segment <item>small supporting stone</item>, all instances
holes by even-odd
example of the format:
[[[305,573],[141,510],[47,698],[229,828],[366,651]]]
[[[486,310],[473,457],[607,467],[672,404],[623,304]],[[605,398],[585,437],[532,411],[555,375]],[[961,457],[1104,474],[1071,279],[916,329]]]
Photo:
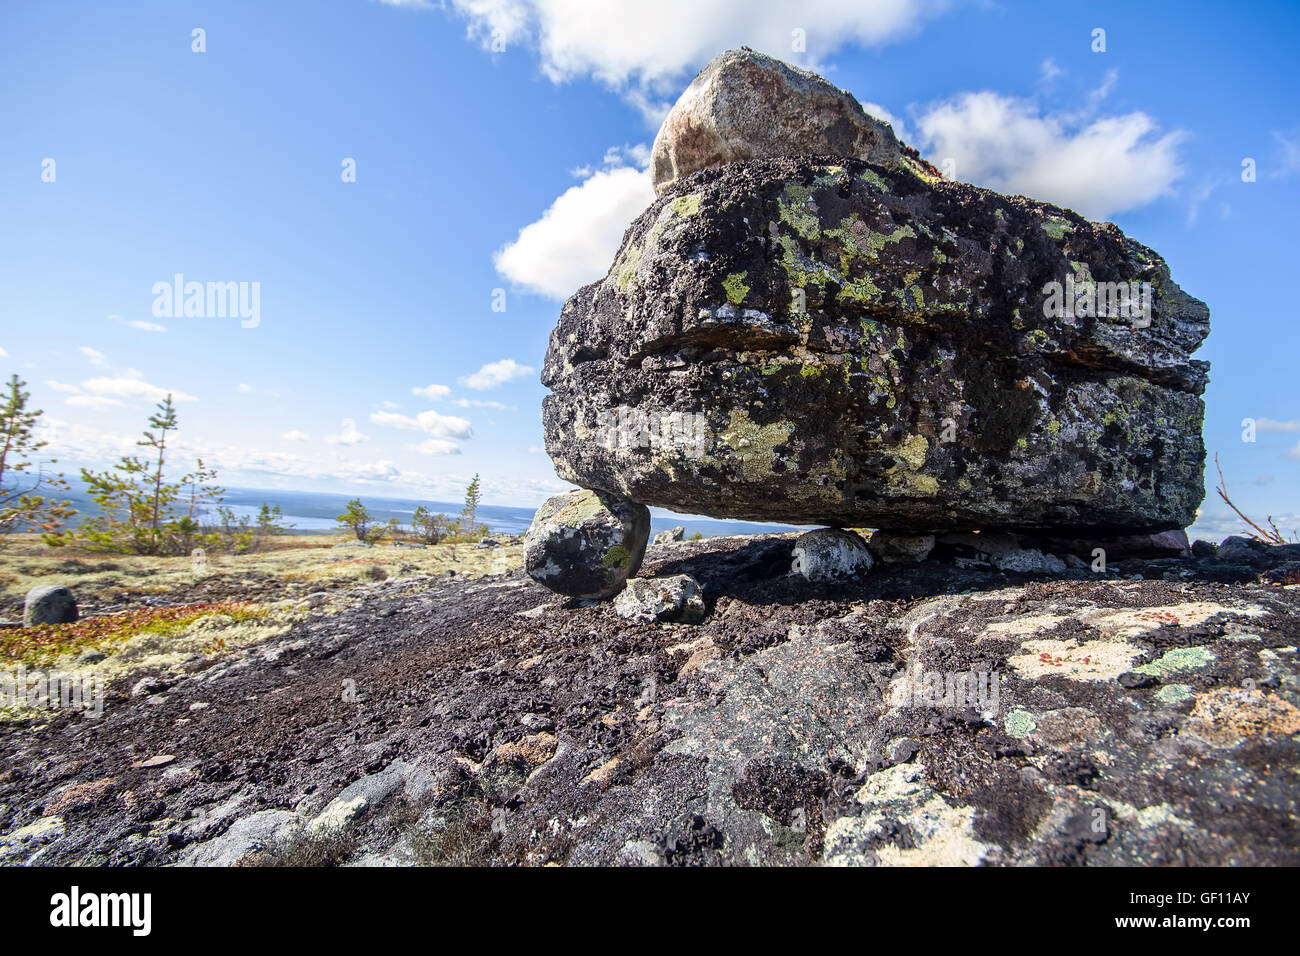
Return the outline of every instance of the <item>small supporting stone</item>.
[[[646,506],[603,492],[579,490],[551,497],[538,511],[524,539],[525,568],[533,579],[556,592],[583,599],[603,599],[617,594],[640,567],[649,537],[650,515]]]
[[[854,531],[826,528],[804,533],[795,541],[791,574],[798,574],[812,581],[827,581],[855,577],[869,570],[874,563],[866,542]]]

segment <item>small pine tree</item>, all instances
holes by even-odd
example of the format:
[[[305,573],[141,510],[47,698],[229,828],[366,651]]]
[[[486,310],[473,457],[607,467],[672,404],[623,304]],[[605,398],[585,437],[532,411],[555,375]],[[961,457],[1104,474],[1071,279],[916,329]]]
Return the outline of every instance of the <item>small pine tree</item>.
[[[198,521],[208,506],[220,506],[225,491],[215,484],[216,472],[199,459],[196,470],[171,483],[165,479],[169,435],[179,427],[170,393],[149,419],[149,428],[137,445],[155,450],[147,460],[138,456],[123,456],[113,468],[97,473],[83,468],[80,474],[90,496],[99,507],[99,513],[81,525],[75,534],[47,535],[49,544],[78,544],[92,549],[141,554],[184,554],[194,546],[244,551],[250,540],[246,521],[237,527],[227,509],[216,508],[225,525],[205,530]]]
[[[437,544],[452,533],[451,523],[445,514],[437,513],[431,513],[423,506],[418,506],[412,518],[412,529],[416,537],[425,544]]]
[[[336,518],[341,530],[353,533],[358,540],[369,545],[382,539],[386,532],[391,531],[392,521],[386,526],[376,526],[375,519],[364,506],[359,499],[353,499],[347,503],[347,511]]]
[[[33,455],[47,444],[35,439],[35,427],[43,411],[29,409],[27,403],[30,395],[22,389],[26,383],[13,374],[7,384],[7,391],[0,403],[0,535],[30,527],[57,538],[64,522],[76,513],[66,500],[58,501],[33,493],[42,488],[67,490],[68,486],[61,474],[46,475],[39,463],[35,474],[31,473]]]
[[[261,505],[257,519],[257,534],[264,536],[283,534],[293,526],[284,524],[281,507],[277,505],[271,506],[265,502]]]
[[[462,540],[473,541],[481,540],[488,532],[488,526],[477,524],[476,517],[481,498],[481,485],[479,475],[476,473],[466,489],[464,506],[459,519],[455,524],[455,530],[458,538]]]

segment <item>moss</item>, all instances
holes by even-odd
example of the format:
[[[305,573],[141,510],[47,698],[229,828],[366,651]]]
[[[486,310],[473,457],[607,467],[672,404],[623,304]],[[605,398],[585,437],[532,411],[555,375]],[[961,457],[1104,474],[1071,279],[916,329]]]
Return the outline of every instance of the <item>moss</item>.
[[[606,567],[613,568],[625,569],[629,566],[631,558],[630,554],[624,546],[620,545],[613,545],[605,554],[601,560],[601,564]]]
[[[1062,217],[1050,217],[1043,222],[1041,229],[1052,239],[1056,242],[1060,242],[1069,234],[1073,232],[1075,226],[1069,220]]]
[[[730,273],[722,282],[728,300],[732,305],[740,306],[750,290],[750,286],[744,283],[747,272]]]
[[[27,666],[43,667],[54,664],[60,657],[93,649],[109,653],[126,642],[139,637],[168,638],[181,634],[201,619],[210,617],[228,625],[256,620],[267,615],[266,608],[243,602],[220,602],[167,607],[134,609],[119,614],[91,616],[68,624],[44,625],[0,631],[0,659],[20,662]]]

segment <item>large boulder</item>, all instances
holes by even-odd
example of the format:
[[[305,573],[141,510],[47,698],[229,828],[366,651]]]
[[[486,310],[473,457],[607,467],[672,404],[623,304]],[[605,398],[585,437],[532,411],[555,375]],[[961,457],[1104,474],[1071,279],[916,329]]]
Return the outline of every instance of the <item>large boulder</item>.
[[[1208,309],[1175,285],[1162,258],[1109,223],[1094,223],[1057,206],[938,179],[907,155],[892,167],[850,159],[768,159],[726,163],[677,181],[629,227],[609,275],[570,298],[552,335],[543,373],[545,443],[560,475],[577,484],[681,512],[806,524],[877,527],[912,533],[958,529],[1066,530],[1081,534],[1157,531],[1188,526],[1203,496],[1202,400],[1209,364],[1190,358],[1208,332]]]
[[[554,496],[546,501],[537,513],[524,539],[524,558],[526,570],[533,579],[559,593],[586,599],[604,599],[619,592],[640,567],[648,540],[651,515],[646,507],[605,492],[578,490]]]
[[[651,170],[656,190],[661,193],[672,183],[697,171],[724,163],[751,159],[814,155],[831,155],[863,159],[890,166],[900,161],[900,145],[890,125],[867,114],[853,96],[819,76],[746,48],[720,53],[701,71],[669,112],[655,140],[651,155]]]
[[[31,588],[26,595],[24,609],[23,626],[28,627],[45,624],[59,624],[78,621],[79,612],[74,596],[67,586],[41,585]]]

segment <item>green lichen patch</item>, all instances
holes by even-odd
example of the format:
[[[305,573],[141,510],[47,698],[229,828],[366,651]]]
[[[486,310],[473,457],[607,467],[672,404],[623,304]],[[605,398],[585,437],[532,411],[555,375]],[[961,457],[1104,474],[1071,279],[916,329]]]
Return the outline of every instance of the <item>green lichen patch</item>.
[[[1004,720],[1004,729],[1008,735],[1019,738],[1025,738],[1031,735],[1037,728],[1037,723],[1030,712],[1022,709],[1017,709],[1010,712]]]
[[[684,218],[695,215],[699,212],[702,196],[696,192],[688,195],[675,198],[669,205],[675,214]]]
[[[1162,686],[1155,694],[1156,699],[1166,704],[1177,705],[1189,699],[1193,696],[1192,688],[1186,684],[1175,683]]]
[[[1173,672],[1202,668],[1214,661],[1214,655],[1206,646],[1177,648],[1166,653],[1156,660],[1135,668],[1135,672],[1151,676],[1163,676]]]
[[[746,272],[730,273],[722,282],[728,300],[732,305],[740,306],[750,290],[750,286],[745,284]]]

